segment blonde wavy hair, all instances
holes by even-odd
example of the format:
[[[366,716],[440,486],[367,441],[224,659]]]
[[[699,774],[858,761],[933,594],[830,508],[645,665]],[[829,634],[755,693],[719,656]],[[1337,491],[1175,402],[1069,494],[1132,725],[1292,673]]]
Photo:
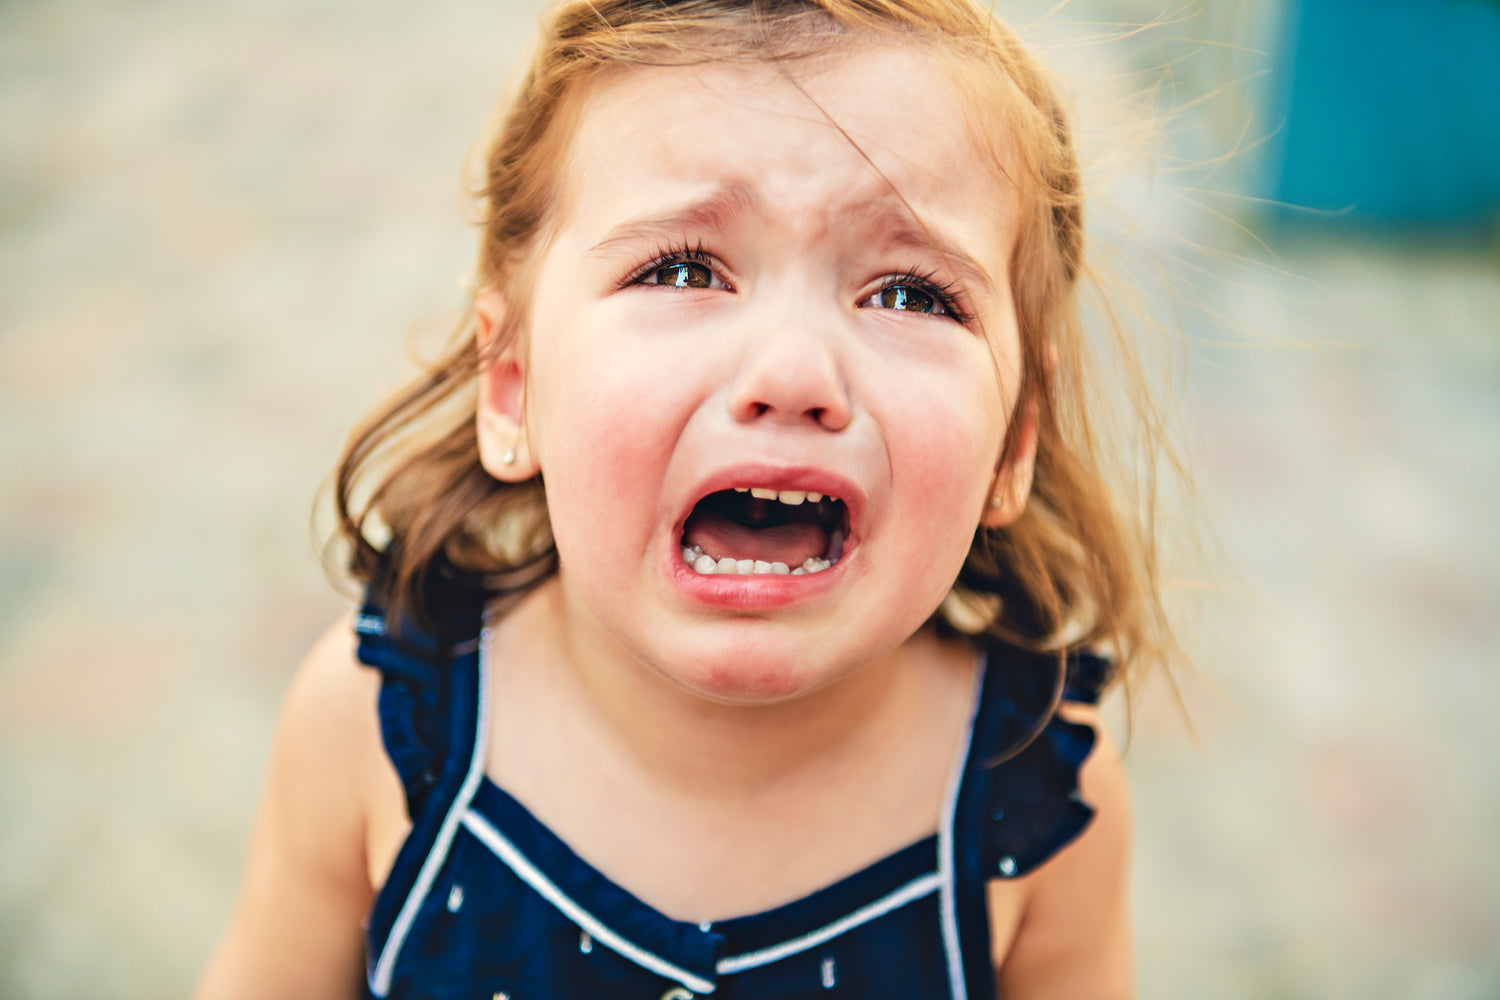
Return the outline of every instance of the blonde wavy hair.
[[[493,479],[481,465],[474,418],[477,376],[489,359],[517,343],[529,307],[530,267],[555,209],[560,166],[591,82],[631,67],[750,61],[791,69],[857,40],[919,45],[946,60],[1003,177],[1016,188],[1021,221],[1009,270],[1024,351],[1018,412],[1035,413],[1038,439],[1032,491],[1024,513],[1009,528],[977,528],[965,565],[932,621],[946,635],[988,633],[1023,648],[1054,653],[1077,647],[1104,649],[1115,658],[1114,682],[1166,662],[1174,649],[1159,587],[1153,475],[1138,472],[1140,449],[1113,457],[1089,418],[1101,367],[1080,320],[1078,288],[1087,275],[1079,167],[1065,109],[1049,76],[1011,30],[969,0],[571,0],[551,7],[527,67],[498,118],[475,190],[480,246],[475,288],[495,287],[509,304],[505,327],[480,348],[472,302],[447,351],[356,428],[338,463],[334,487],[339,539],[349,545],[348,569],[393,616],[407,616],[424,630],[452,641],[480,609],[504,610],[558,569],[541,478],[513,485]],[[1152,462],[1165,441],[1133,338],[1118,322],[1105,321],[1111,376],[1130,387],[1124,418]]]

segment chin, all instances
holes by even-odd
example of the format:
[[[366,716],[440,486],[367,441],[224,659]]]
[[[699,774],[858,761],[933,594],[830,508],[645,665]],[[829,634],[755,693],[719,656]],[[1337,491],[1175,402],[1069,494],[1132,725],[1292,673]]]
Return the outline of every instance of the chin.
[[[714,702],[746,706],[770,704],[791,700],[822,687],[833,680],[833,671],[807,669],[806,659],[787,656],[774,657],[750,654],[742,649],[735,654],[693,658],[689,663],[664,664],[659,668],[663,674],[679,686],[695,695]]]

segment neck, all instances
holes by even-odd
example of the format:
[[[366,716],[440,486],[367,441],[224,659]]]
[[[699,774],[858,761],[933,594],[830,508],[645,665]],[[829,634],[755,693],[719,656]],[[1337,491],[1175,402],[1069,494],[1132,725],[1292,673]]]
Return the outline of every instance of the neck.
[[[758,800],[845,776],[899,750],[902,741],[891,736],[922,728],[920,719],[953,703],[953,684],[934,684],[934,675],[964,687],[972,676],[972,651],[946,645],[924,631],[890,653],[825,686],[796,697],[767,704],[720,703],[682,687],[622,649],[592,617],[570,605],[556,579],[541,587],[497,627],[495,661],[505,663],[506,681],[520,705],[553,706],[549,721],[577,751],[651,777],[663,787],[686,798]]]

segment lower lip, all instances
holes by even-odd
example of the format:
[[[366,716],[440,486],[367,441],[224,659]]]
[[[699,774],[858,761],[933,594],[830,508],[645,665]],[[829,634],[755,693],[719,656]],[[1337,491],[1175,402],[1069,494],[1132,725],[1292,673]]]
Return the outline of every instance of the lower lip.
[[[849,552],[839,562],[822,571],[795,576],[788,574],[700,574],[683,562],[679,556],[672,559],[671,578],[678,589],[696,603],[715,608],[750,611],[771,610],[796,604],[824,594],[837,584],[848,561]]]

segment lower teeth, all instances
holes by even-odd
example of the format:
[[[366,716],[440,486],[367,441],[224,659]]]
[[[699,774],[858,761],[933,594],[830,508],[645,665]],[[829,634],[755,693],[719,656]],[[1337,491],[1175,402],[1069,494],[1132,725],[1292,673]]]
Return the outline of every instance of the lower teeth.
[[[799,567],[791,568],[785,563],[746,559],[736,560],[726,556],[717,560],[703,552],[697,545],[683,547],[681,552],[684,563],[701,575],[806,575],[820,572],[833,566],[833,561],[814,557],[809,558]]]

